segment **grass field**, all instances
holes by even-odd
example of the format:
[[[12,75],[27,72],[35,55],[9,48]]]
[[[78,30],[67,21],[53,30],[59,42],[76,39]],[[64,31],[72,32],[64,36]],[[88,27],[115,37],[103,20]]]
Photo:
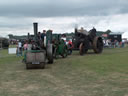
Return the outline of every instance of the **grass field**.
[[[38,69],[26,70],[25,68],[25,64],[22,63],[22,57],[17,57],[14,55],[9,55],[7,54],[7,50],[1,50],[0,53],[0,96],[128,96],[128,48],[118,48],[116,49],[105,49],[103,53],[98,55],[91,52],[88,54],[84,56],[79,56],[78,52],[74,52],[73,55],[69,56],[68,58],[55,60],[54,64],[46,66],[46,69],[42,70],[43,69]]]

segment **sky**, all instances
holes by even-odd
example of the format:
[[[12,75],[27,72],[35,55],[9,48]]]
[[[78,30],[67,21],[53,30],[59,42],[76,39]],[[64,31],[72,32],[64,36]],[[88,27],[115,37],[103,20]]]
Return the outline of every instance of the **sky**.
[[[123,38],[128,38],[128,1],[126,0],[0,0],[0,36],[7,36],[8,34],[21,35],[26,35],[29,31],[32,35],[33,31],[33,22],[38,22],[39,26],[39,31],[45,30],[52,29],[54,33],[57,33],[74,32],[74,28],[77,24],[78,28],[83,27],[89,31],[94,26],[97,30],[101,31],[105,31],[109,29],[113,32],[123,32]]]

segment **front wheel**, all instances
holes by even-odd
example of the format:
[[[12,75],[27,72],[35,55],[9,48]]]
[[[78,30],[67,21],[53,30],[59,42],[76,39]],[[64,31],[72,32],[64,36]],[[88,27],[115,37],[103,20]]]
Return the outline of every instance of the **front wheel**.
[[[68,55],[68,51],[67,46],[65,46],[64,51],[62,55],[63,58],[66,58]]]
[[[79,51],[80,55],[85,55],[83,54],[87,53],[88,49],[88,47],[87,49],[83,43],[81,43],[79,47]]]

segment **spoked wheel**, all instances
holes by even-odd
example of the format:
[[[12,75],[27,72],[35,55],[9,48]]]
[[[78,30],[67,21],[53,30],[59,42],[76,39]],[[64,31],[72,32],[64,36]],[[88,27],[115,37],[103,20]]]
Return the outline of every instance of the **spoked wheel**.
[[[95,37],[93,43],[93,49],[95,53],[102,53],[103,49],[103,41],[101,37]]]
[[[68,56],[67,53],[65,53],[61,56],[64,58],[66,58]]]
[[[82,42],[79,47],[79,51],[80,55],[85,55],[83,54],[87,53],[88,50]]]
[[[65,46],[64,51],[62,55],[63,58],[66,58],[68,55],[68,51],[67,46]]]

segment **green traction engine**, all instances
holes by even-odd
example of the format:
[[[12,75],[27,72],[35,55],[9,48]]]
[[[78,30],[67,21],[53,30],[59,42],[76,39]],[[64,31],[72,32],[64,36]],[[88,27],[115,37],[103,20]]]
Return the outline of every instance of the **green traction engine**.
[[[68,48],[65,41],[62,39],[61,38],[61,34],[54,34],[53,37],[54,38],[53,41],[53,47],[54,45],[53,50],[54,48],[53,55],[55,59],[56,57],[56,60],[59,56],[63,56],[61,57],[66,58],[68,55]]]

